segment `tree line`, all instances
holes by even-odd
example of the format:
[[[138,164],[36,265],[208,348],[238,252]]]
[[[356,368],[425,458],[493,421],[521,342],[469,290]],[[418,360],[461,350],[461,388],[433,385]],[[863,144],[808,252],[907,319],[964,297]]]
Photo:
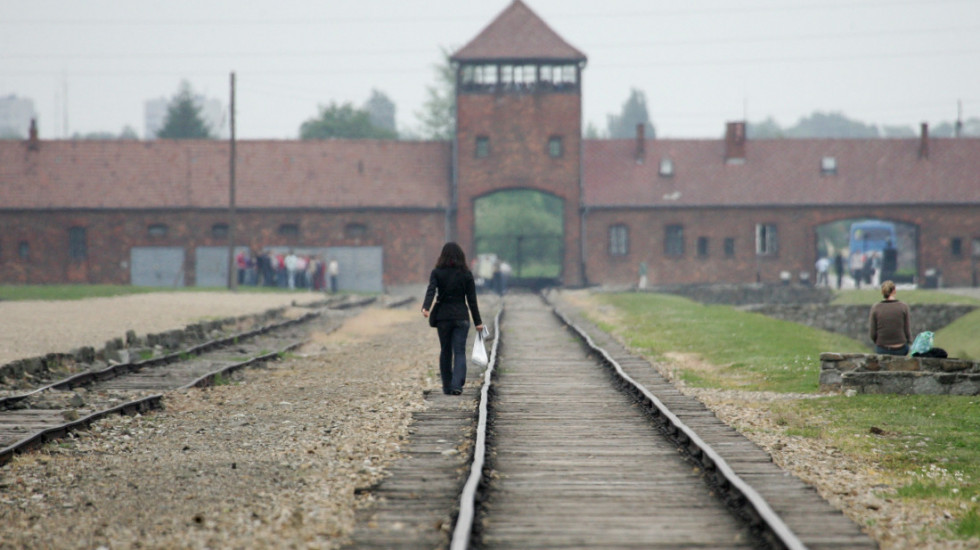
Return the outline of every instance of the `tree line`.
[[[384,92],[375,89],[363,104],[333,102],[319,106],[317,114],[301,123],[298,133],[300,139],[413,139],[448,140],[453,137],[455,128],[455,71],[449,60],[449,51],[442,50],[443,62],[434,66],[435,80],[427,89],[427,97],[420,110],[415,114],[419,127],[413,131],[399,131],[396,124],[396,104]],[[790,126],[782,127],[771,117],[758,121],[748,121],[746,130],[748,139],[815,138],[906,138],[918,136],[918,129],[911,126],[869,124],[847,117],[842,112],[815,112]],[[214,139],[218,137],[217,129],[208,125],[189,83],[184,81],[169,102],[163,125],[155,137],[162,139]],[[605,128],[601,129],[590,121],[584,129],[583,136],[588,139],[625,139],[635,137],[637,126],[643,124],[646,138],[656,138],[656,128],[651,120],[646,95],[641,89],[633,88],[617,113],[607,114]],[[931,126],[930,135],[934,137],[980,136],[980,118],[973,117],[959,124],[946,121]],[[75,135],[75,139],[136,139],[136,132],[127,126],[118,136],[107,132]]]

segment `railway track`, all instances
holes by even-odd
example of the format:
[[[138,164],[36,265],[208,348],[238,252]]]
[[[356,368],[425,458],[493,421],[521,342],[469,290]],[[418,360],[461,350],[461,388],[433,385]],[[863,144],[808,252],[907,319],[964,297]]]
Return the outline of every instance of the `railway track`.
[[[280,320],[243,332],[203,342],[172,353],[143,360],[111,365],[103,369],[83,372],[16,394],[0,398],[0,466],[4,465],[17,453],[25,452],[49,441],[63,437],[72,431],[87,428],[92,422],[112,414],[136,414],[160,407],[164,393],[180,388],[208,386],[221,381],[236,370],[274,360],[305,343],[309,324],[316,322],[328,325],[327,331],[336,329],[343,320],[330,312],[366,306],[377,299],[369,297],[351,299],[330,303],[294,319]]]
[[[575,314],[553,309],[533,295],[512,295],[505,298],[506,314],[497,318],[490,365],[483,374],[483,385],[467,387],[465,404],[430,395],[431,409],[417,418],[416,434],[405,458],[379,486],[372,489],[379,505],[361,514],[350,548],[482,548],[876,548],[875,543],[807,486],[776,467],[766,453],[720,421],[700,403],[679,393],[648,364],[637,358]]]

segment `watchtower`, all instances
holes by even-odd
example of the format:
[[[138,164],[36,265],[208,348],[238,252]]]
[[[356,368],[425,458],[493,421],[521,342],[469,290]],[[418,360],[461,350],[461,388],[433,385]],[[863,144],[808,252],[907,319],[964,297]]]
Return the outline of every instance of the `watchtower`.
[[[581,76],[587,57],[559,36],[521,0],[515,0],[479,34],[451,57],[456,71],[456,131],[454,149],[454,195],[456,240],[473,253],[494,252],[497,247],[514,252],[529,262],[546,257],[554,258],[560,268],[556,278],[568,285],[582,283],[581,249],[582,145]],[[516,192],[539,194],[552,205],[559,233],[542,234],[519,219],[507,219],[507,234],[480,236],[477,203],[493,194]],[[513,265],[521,258],[504,258]]]

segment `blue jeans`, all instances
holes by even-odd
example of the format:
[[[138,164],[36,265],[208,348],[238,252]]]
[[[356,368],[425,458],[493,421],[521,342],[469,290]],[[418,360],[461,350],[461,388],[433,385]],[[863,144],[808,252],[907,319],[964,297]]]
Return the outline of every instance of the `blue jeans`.
[[[908,354],[909,350],[908,344],[906,344],[901,347],[893,349],[875,345],[875,353],[881,355],[899,355],[903,356]]]
[[[456,390],[461,390],[465,382],[466,374],[466,342],[470,324],[469,320],[449,320],[437,322],[437,330],[441,346],[440,361],[440,374],[444,393],[449,393]]]

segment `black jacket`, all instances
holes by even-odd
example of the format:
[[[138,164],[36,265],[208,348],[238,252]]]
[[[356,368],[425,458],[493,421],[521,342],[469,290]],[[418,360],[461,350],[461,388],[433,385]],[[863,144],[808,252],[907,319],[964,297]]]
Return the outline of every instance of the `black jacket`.
[[[474,278],[470,271],[461,268],[435,268],[431,273],[422,308],[429,311],[434,299],[438,294],[438,301],[440,305],[436,312],[435,321],[462,320],[468,320],[467,303],[475,326],[483,325],[477,302]]]

